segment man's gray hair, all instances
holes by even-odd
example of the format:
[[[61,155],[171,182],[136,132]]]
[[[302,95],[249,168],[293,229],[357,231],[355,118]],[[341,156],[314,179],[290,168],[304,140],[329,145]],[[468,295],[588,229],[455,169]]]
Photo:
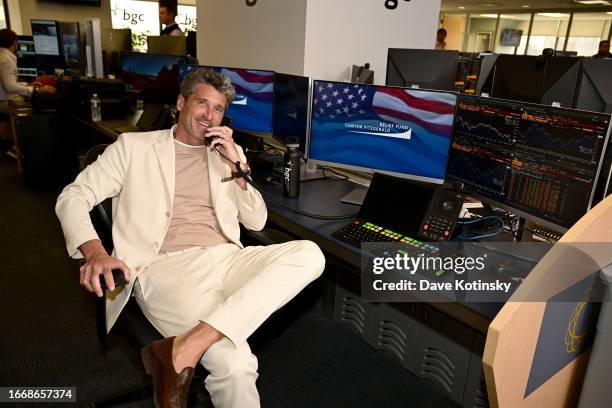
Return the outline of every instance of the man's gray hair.
[[[180,95],[187,99],[194,93],[196,84],[206,84],[210,85],[226,96],[227,101],[226,110],[232,103],[236,94],[234,86],[226,75],[209,69],[202,68],[191,71],[181,83],[180,88]]]

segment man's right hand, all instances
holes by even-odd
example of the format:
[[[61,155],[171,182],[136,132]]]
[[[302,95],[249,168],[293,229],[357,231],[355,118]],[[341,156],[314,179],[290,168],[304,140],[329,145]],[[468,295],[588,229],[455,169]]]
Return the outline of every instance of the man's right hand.
[[[85,259],[85,263],[80,268],[80,284],[85,287],[88,291],[95,293],[100,297],[104,295],[100,285],[100,275],[103,275],[107,286],[111,291],[115,289],[115,285],[112,273],[112,269],[119,269],[123,272],[126,282],[129,281],[131,272],[124,262],[109,255],[104,248],[99,240],[91,240],[82,244],[79,248]]]

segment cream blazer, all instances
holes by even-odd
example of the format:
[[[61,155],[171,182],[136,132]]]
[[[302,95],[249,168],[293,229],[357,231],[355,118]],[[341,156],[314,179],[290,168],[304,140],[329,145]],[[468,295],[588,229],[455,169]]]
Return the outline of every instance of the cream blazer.
[[[83,257],[77,247],[87,241],[99,238],[90,220],[89,212],[96,205],[109,197],[113,197],[112,204],[114,256],[124,261],[132,272],[130,283],[106,294],[106,328],[110,330],[129,298],[134,283],[139,273],[154,260],[166,234],[172,216],[175,184],[175,147],[173,129],[138,133],[126,133],[119,136],[116,142],[107,147],[102,155],[79,174],[73,183],[66,186],[58,198],[55,209],[63,230],[69,255],[76,259]],[[222,182],[222,178],[231,176],[231,168],[217,153],[207,148],[210,189],[214,208],[221,230],[227,239],[241,247],[239,222],[250,230],[261,230],[265,224],[268,213],[260,193],[249,184],[245,192],[234,181]],[[246,161],[240,146],[239,153],[243,161]]]

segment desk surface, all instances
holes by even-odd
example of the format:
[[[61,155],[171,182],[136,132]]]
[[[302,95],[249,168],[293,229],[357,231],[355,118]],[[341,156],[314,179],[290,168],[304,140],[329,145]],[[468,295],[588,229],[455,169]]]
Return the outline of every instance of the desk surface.
[[[124,118],[107,120],[103,120],[99,122],[95,122],[90,119],[92,118],[85,118],[74,116],[75,120],[82,124],[91,128],[96,131],[113,140],[116,140],[119,135],[120,134],[114,130],[117,128],[128,126],[134,126],[138,120],[138,115],[131,115]]]
[[[297,214],[281,206],[266,198],[270,221],[296,236],[316,242],[326,254],[343,263],[355,274],[359,274],[361,267],[361,254],[358,248],[332,237],[332,233],[349,223],[350,219],[329,221],[316,219]],[[359,210],[358,206],[341,203],[339,199],[354,189],[363,187],[345,180],[314,180],[301,183],[300,197],[293,199],[283,197],[281,186],[265,186],[263,190],[285,204],[304,211],[325,215],[335,215],[354,214]],[[481,332],[486,333],[490,322],[497,314],[504,303],[479,303],[437,302],[430,305],[436,308]]]

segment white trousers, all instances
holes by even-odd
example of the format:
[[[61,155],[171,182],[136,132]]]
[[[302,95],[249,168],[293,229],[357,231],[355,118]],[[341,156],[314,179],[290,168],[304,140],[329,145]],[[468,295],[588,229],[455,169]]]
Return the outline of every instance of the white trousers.
[[[247,408],[260,406],[259,395],[255,384],[258,364],[246,340],[272,313],[284,305],[295,296],[309,283],[321,275],[325,262],[324,257],[317,245],[309,241],[293,241],[288,243],[266,246],[253,246],[242,249],[232,243],[205,248],[196,248],[158,255],[154,262],[141,272],[134,286],[135,297],[144,314],[156,329],[165,337],[176,336],[189,330],[200,322],[206,322],[226,336],[212,346],[203,355],[201,362],[210,373],[204,382],[216,408],[236,407]]]

